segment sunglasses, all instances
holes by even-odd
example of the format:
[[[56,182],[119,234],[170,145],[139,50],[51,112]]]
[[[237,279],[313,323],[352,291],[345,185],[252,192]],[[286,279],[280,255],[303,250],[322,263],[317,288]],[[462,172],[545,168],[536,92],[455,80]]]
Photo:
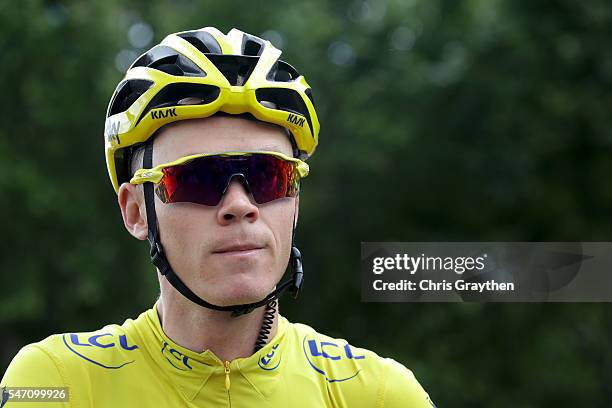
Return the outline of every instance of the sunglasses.
[[[130,181],[131,184],[141,184],[151,182],[157,185],[155,190],[162,203],[172,203],[185,202],[213,206],[218,205],[234,177],[240,177],[247,190],[259,205],[281,198],[298,196],[300,179],[307,176],[309,172],[309,166],[304,162],[277,152],[262,151],[260,152],[232,152],[190,155],[168,163],[161,164],[151,169],[138,169]]]

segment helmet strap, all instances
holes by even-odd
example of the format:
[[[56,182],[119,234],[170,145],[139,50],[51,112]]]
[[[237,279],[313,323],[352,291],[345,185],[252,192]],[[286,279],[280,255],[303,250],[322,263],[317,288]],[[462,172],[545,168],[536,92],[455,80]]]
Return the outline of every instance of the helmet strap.
[[[289,289],[294,298],[297,298],[303,283],[302,261],[300,252],[294,244],[295,232],[295,224],[297,208],[297,199],[292,228],[292,246],[289,265],[293,268],[293,275],[292,279],[285,281],[263,299],[257,302],[245,304],[226,306],[220,306],[212,304],[199,297],[190,289],[186,285],[173,270],[166,257],[160,239],[155,208],[155,200],[153,183],[144,183],[144,196],[148,230],[148,240],[150,244],[150,253],[151,261],[172,286],[187,299],[200,306],[214,310],[231,312],[231,316],[235,317],[249,313],[259,307],[263,306],[280,297],[285,290]],[[143,159],[143,168],[152,168],[153,140],[146,143]]]

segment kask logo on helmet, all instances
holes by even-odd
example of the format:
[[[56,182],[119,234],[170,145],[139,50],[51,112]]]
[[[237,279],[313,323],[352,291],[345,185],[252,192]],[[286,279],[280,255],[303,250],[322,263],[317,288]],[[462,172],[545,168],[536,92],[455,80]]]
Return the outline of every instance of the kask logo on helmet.
[[[171,117],[177,117],[176,108],[168,108],[159,110],[153,111],[151,111],[151,118],[154,119],[161,119]]]
[[[290,113],[288,116],[287,121],[296,125],[303,127],[305,118],[299,118],[299,117],[295,115]]]

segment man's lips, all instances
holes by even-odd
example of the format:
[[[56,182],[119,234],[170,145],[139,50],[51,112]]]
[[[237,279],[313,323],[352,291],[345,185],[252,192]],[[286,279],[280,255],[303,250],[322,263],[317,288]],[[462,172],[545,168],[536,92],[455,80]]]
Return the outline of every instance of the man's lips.
[[[215,254],[225,254],[229,255],[234,254],[246,254],[254,252],[258,250],[263,249],[263,245],[253,244],[241,244],[235,245],[224,246],[212,252]]]

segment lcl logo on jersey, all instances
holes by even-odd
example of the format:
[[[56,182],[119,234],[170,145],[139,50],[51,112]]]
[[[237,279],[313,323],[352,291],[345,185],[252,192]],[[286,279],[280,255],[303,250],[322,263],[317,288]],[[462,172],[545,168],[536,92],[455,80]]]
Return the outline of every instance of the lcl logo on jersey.
[[[275,344],[271,349],[271,351],[262,356],[258,361],[259,367],[264,370],[269,371],[275,370],[280,365],[281,359],[281,354],[279,349],[279,344]]]
[[[184,371],[193,369],[189,364],[189,357],[183,354],[179,351],[173,348],[165,341],[164,341],[162,345],[161,352],[169,363],[175,368]]]
[[[306,335],[303,339],[303,349],[305,357],[312,368],[319,374],[323,375],[328,382],[340,382],[352,379],[359,374],[360,370],[357,364],[342,364],[348,360],[359,360],[367,358],[362,355],[356,355],[348,343],[343,345],[332,342],[309,339]],[[333,364],[333,375],[329,375],[326,369],[331,364]]]
[[[104,349],[123,350],[129,352],[139,348],[138,346],[130,344],[125,334],[118,335],[106,332],[104,333],[97,333],[92,335],[66,334],[62,336],[64,343],[68,349],[79,357],[91,363],[107,369],[118,369],[135,361],[133,360],[125,360],[125,353],[121,352],[100,354],[99,349]],[[119,359],[124,361],[115,361]]]

